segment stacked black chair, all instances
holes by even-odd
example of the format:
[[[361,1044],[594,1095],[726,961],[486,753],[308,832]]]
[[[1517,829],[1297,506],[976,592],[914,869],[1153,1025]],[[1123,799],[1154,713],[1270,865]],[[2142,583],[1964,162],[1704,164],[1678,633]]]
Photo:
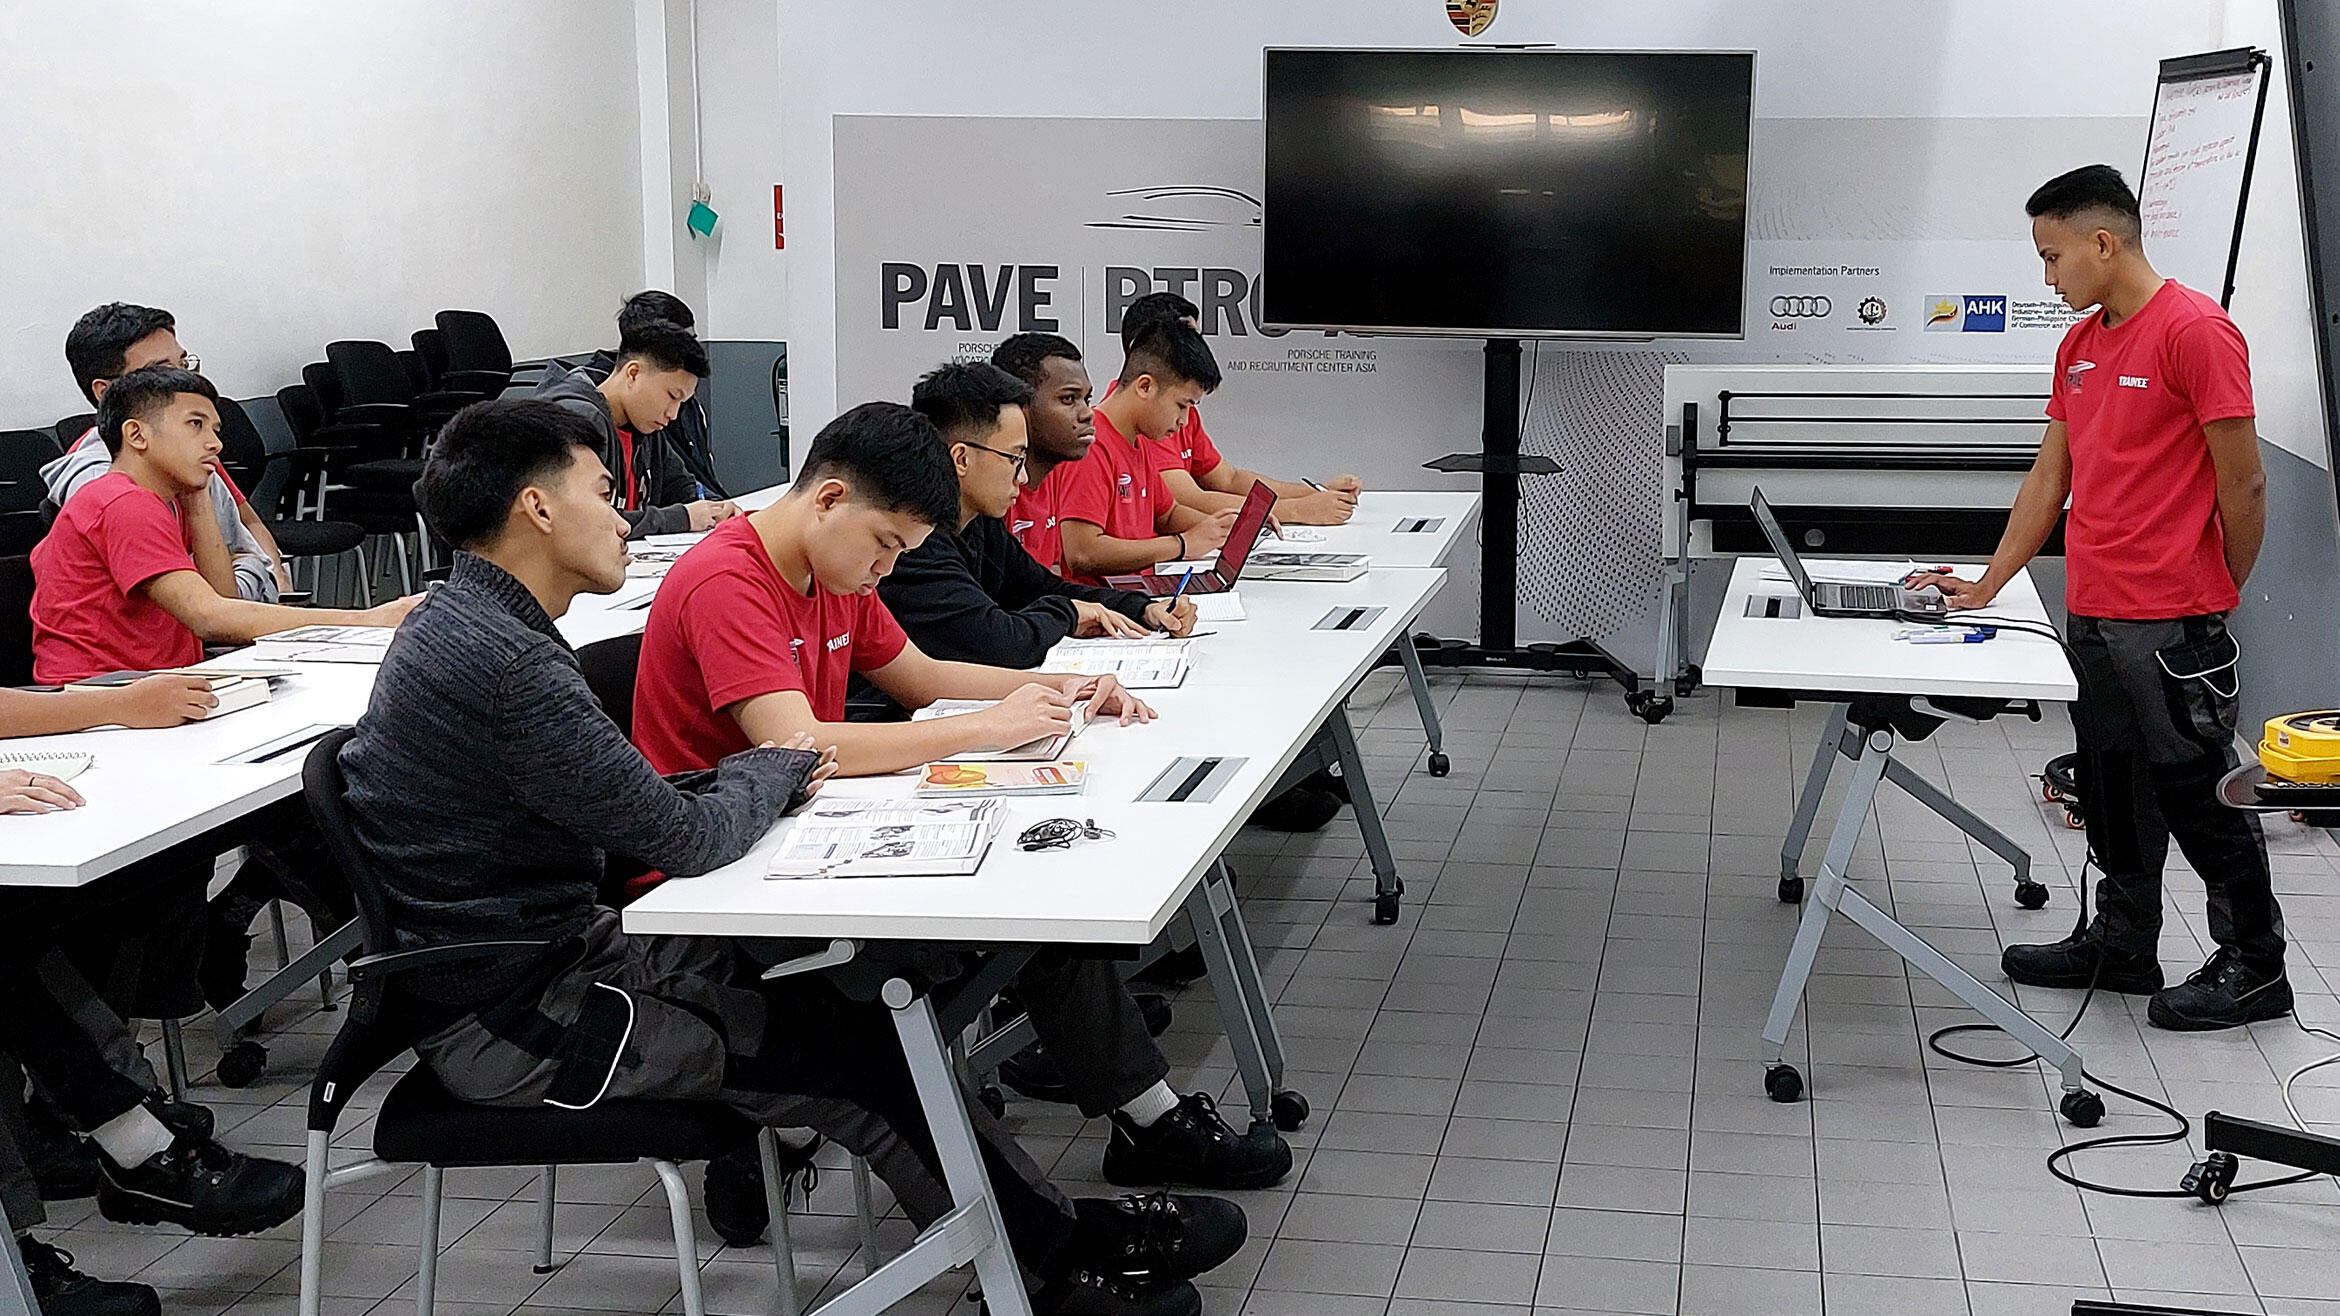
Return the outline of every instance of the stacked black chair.
[[[60,456],[62,449],[49,432],[38,430],[0,431],[0,512],[38,511],[46,495],[46,487],[40,474],[40,468]]]
[[[96,423],[94,413],[81,413],[61,419],[53,427],[60,449],[69,451]]]
[[[503,334],[493,318],[481,311],[443,310],[434,317],[438,344],[445,363],[438,380],[439,388],[475,392],[491,397],[498,396],[511,383],[515,365]],[[433,351],[418,334],[415,339],[415,347],[428,358]]]
[[[34,578],[29,557],[20,555],[0,556],[0,686],[23,686],[33,683],[33,630],[30,615]]]
[[[786,1217],[775,1139],[727,1106],[714,1102],[603,1100],[588,1108],[482,1106],[461,1101],[419,1064],[403,1075],[388,1093],[373,1124],[374,1158],[335,1166],[329,1157],[335,1126],[360,1088],[446,1020],[401,989],[399,974],[485,961],[543,947],[542,941],[484,941],[399,950],[388,906],[350,825],[339,755],[353,733],[343,728],[314,745],[303,769],[306,799],[355,896],[365,955],[350,966],[351,1010],[312,1083],[308,1112],[307,1163],[299,1312],[313,1316],[321,1309],[324,1250],[324,1195],[328,1189],[416,1163],[424,1165],[417,1312],[426,1316],[434,1309],[443,1173],[452,1168],[535,1166],[541,1169],[538,1269],[551,1269],[556,1166],[651,1161],[665,1191],[673,1222],[683,1310],[691,1316],[703,1313],[692,1206],[678,1163],[712,1158],[755,1138],[763,1155],[768,1210],[776,1224]],[[775,1226],[775,1263],[785,1307],[795,1307],[794,1268],[783,1230]]]
[[[398,551],[401,578],[411,590],[412,570],[407,558],[407,536],[416,532],[419,522],[409,482],[405,487],[375,488],[357,484],[350,473],[380,444],[379,429],[373,425],[336,422],[314,386],[305,383],[278,390],[277,401],[296,442],[291,514],[294,519],[338,520],[359,526],[365,538],[387,537]],[[361,561],[362,593],[369,604],[372,598],[372,558],[362,543],[357,550]],[[318,373],[324,368],[311,365],[304,374]]]
[[[259,431],[241,405],[225,397],[220,400],[222,450],[220,463],[244,492],[288,561],[328,559],[349,553],[358,557],[361,574],[365,567],[362,545],[367,533],[364,527],[353,522],[300,517],[297,512],[287,515],[288,503],[297,509],[303,489],[317,482],[323,471],[322,455],[312,449],[270,455]]]

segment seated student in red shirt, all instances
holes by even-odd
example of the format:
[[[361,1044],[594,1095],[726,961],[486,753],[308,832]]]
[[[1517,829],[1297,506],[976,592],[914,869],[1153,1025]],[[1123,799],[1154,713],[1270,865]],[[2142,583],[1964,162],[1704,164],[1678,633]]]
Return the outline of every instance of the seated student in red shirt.
[[[1006,519],[1008,529],[1029,555],[1050,571],[1063,576],[1062,540],[1056,499],[1064,471],[1085,457],[1094,441],[1093,388],[1078,346],[1059,335],[1029,331],[1004,340],[991,356],[991,363],[1024,381],[1034,392],[1025,409],[1031,446],[1027,457],[1026,486],[1019,490]]]
[[[262,635],[310,624],[395,626],[416,601],[412,596],[363,611],[289,607],[242,599],[207,489],[220,444],[216,391],[205,378],[177,367],[153,366],[125,374],[106,390],[98,414],[99,435],[114,458],[110,471],[75,493],[31,556],[36,583],[31,605],[35,677],[43,683],[62,684],[113,671],[168,669],[202,661],[204,643],[247,643]]]
[[[1221,373],[1198,332],[1174,323],[1147,335],[1127,354],[1117,389],[1094,408],[1095,441],[1084,459],[1058,473],[1057,501],[1067,580],[1100,585],[1106,575],[1150,571],[1157,563],[1210,558],[1224,544],[1237,513],[1232,509],[1208,514],[1179,504],[1170,493],[1145,443],[1175,434],[1193,404],[1219,384]]]
[[[1204,428],[1198,406],[1189,408],[1177,431],[1148,445],[1169,489],[1181,505],[1209,513],[1239,508],[1254,483],[1265,483],[1278,497],[1272,513],[1282,523],[1304,525],[1344,525],[1353,514],[1362,482],[1351,473],[1327,477],[1320,486],[1304,481],[1279,480],[1227,462]],[[1192,301],[1169,291],[1141,295],[1126,310],[1119,330],[1125,354],[1156,327],[1177,323],[1200,332],[1199,310]]]

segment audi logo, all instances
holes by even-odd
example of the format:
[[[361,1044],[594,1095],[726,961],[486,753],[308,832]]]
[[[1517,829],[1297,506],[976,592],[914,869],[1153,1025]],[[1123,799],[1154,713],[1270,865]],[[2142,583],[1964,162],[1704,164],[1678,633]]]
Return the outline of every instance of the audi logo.
[[[1773,317],[1794,318],[1823,318],[1829,315],[1833,308],[1831,299],[1824,295],[1793,296],[1782,295],[1773,297],[1770,304],[1770,312]]]

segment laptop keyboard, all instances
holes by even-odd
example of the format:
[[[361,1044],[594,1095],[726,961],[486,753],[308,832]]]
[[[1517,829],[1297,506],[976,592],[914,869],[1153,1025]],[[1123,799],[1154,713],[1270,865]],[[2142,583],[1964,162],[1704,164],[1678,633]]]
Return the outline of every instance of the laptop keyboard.
[[[1869,584],[1844,584],[1837,587],[1837,602],[1843,607],[1862,610],[1890,611],[1900,607],[1900,591],[1892,586]]]

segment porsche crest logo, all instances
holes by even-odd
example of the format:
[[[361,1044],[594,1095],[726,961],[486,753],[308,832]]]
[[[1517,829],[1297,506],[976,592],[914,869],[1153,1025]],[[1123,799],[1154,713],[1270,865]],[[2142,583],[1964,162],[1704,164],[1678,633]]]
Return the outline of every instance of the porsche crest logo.
[[[1496,16],[1499,0],[1445,0],[1445,7],[1451,23],[1466,36],[1475,37],[1486,31]]]

